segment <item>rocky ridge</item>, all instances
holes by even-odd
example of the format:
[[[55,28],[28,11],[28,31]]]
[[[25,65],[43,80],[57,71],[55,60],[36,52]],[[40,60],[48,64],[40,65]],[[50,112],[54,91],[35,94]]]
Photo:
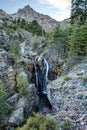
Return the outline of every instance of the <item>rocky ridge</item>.
[[[23,19],[27,21],[28,22],[33,22],[31,21],[35,20],[41,25],[44,30],[48,32],[52,31],[53,28],[59,25],[60,22],[57,21],[53,19],[47,15],[44,15],[39,13],[34,10],[28,5],[26,6],[22,9],[19,9],[18,12],[11,15],[13,18],[14,19]]]

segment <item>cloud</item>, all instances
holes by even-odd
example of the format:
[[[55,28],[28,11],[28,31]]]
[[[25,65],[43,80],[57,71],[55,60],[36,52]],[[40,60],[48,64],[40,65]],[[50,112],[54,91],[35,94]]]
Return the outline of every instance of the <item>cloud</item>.
[[[71,0],[37,0],[42,4],[48,5],[51,9],[54,8],[58,9],[58,12],[55,12],[55,14],[52,14],[52,17],[55,19],[60,21],[66,18],[69,18],[70,16],[70,10],[71,4]]]
[[[70,17],[70,11],[68,10],[61,10],[63,11],[59,11],[54,14],[51,15],[51,17],[58,21],[61,21],[65,19]]]
[[[37,0],[42,3],[40,4],[47,4],[51,6],[55,7],[59,9],[65,9],[71,5],[71,0]]]

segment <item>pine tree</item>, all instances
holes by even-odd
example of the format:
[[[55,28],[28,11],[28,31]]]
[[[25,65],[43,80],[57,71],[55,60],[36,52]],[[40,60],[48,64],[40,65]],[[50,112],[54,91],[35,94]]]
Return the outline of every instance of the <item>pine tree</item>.
[[[80,25],[76,23],[72,25],[71,30],[71,34],[69,38],[69,46],[70,44],[69,49],[69,54],[73,55],[74,56],[87,56],[87,22],[86,22],[82,25]]]
[[[71,22],[72,24],[76,22],[77,20],[80,25],[84,23],[86,21],[87,17],[87,0],[72,0],[71,5],[72,3],[71,10]]]
[[[87,55],[87,0],[72,0],[71,13],[71,27],[69,39],[69,54],[73,55],[74,57],[77,56],[77,57],[80,56]]]
[[[53,30],[50,34],[50,39],[49,37],[50,41],[50,45],[49,43],[50,47],[51,48],[55,50],[56,50],[58,57],[63,56],[65,56],[67,53],[67,49],[68,45],[67,40],[68,42],[68,26],[66,30],[66,27],[65,29],[61,28],[58,26],[53,29]]]

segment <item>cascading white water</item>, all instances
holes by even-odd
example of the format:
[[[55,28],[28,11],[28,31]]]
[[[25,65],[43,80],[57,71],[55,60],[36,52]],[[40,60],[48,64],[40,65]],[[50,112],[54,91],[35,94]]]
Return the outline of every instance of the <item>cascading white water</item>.
[[[36,83],[35,85],[37,90],[37,94],[42,94],[40,93],[45,94],[47,94],[47,80],[49,67],[47,62],[45,58],[42,58],[42,71],[39,65],[38,60],[34,61],[33,62],[35,70],[35,79],[36,77],[35,82],[36,80],[35,84]]]
[[[48,77],[48,73],[49,67],[48,63],[44,57],[44,70],[42,70],[47,72],[45,72],[46,74],[46,81]]]
[[[47,80],[48,74],[49,66],[45,58],[43,58],[41,59],[42,63],[41,61],[42,64],[40,66],[39,62],[41,62],[37,59],[34,61],[33,61],[35,72],[35,83],[37,94],[39,98],[37,99],[39,100],[38,109],[40,113],[44,113],[44,107],[46,110],[46,107],[48,111],[48,109],[51,110],[52,110],[52,107],[48,99],[47,94]]]

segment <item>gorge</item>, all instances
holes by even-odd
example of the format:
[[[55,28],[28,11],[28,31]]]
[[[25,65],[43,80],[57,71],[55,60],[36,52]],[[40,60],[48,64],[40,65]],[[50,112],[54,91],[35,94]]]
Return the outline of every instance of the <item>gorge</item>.
[[[26,120],[31,118],[34,112],[42,113],[45,117],[49,117],[54,120],[59,124],[59,129],[65,130],[67,126],[67,130],[87,130],[87,60],[86,56],[82,55],[81,54],[78,58],[77,55],[72,56],[69,52],[68,54],[69,47],[68,40],[69,36],[70,20],[65,20],[61,22],[58,22],[52,19],[48,16],[42,15],[35,11],[28,5],[23,8],[18,10],[18,12],[11,15],[7,14],[4,10],[0,10],[0,130],[7,130],[22,129],[22,125],[26,124]],[[44,118],[44,120],[49,121],[48,119]],[[40,96],[37,95],[41,92]],[[42,33],[44,29],[45,33]],[[84,25],[84,30],[86,30],[85,27]],[[79,50],[75,50],[76,52]]]

